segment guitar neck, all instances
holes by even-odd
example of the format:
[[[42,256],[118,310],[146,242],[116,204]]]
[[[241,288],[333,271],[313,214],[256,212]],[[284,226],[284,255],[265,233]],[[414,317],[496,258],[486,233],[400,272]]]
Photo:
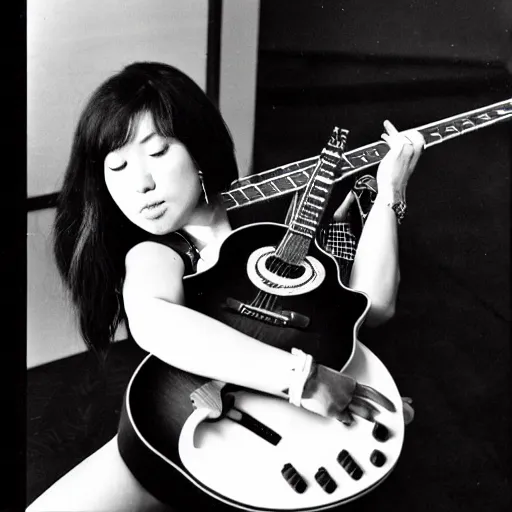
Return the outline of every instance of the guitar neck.
[[[269,170],[259,174],[246,177],[233,182],[229,190],[222,194],[222,200],[227,210],[235,209],[255,203],[298,191],[306,186],[312,173],[317,166],[319,155]],[[415,129],[424,136],[427,148],[445,141],[512,118],[512,98],[500,102],[424,125]],[[337,181],[380,163],[390,148],[383,140],[343,153],[343,165]]]
[[[290,264],[297,265],[302,263],[308,252],[310,244],[315,235],[326,207],[333,188],[345,146],[348,130],[341,129],[335,127],[327,144],[321,153],[316,167],[312,174],[294,215],[289,223],[287,232],[276,250],[276,255],[283,261]]]

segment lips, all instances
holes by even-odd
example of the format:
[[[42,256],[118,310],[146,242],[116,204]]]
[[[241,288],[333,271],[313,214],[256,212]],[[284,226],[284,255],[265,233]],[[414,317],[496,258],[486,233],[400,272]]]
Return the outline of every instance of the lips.
[[[151,211],[153,210],[164,203],[164,201],[159,201],[151,203],[150,203],[146,205],[141,209],[141,213],[147,211]]]
[[[151,220],[155,220],[163,216],[167,209],[163,200],[158,202],[151,203],[142,208],[141,213],[146,219]]]

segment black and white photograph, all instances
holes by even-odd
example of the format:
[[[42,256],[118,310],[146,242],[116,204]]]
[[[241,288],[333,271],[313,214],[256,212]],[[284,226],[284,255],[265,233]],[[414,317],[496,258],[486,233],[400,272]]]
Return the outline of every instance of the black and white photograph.
[[[26,258],[26,345],[23,353],[21,417],[25,488],[19,503],[25,512],[315,512],[319,511],[500,512],[510,509],[510,174],[512,158],[512,2],[505,0],[141,0],[26,0],[26,183],[23,248]]]

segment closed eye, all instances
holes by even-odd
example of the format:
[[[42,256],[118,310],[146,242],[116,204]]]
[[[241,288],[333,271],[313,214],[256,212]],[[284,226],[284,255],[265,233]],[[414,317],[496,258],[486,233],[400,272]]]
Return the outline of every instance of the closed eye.
[[[167,154],[168,148],[169,150],[169,145],[166,145],[162,150],[156,153],[151,154],[150,156],[154,157],[158,157],[163,156],[166,152]]]
[[[110,167],[111,170],[114,171],[120,171],[126,168],[127,164],[127,162],[124,162],[121,166],[113,168]]]

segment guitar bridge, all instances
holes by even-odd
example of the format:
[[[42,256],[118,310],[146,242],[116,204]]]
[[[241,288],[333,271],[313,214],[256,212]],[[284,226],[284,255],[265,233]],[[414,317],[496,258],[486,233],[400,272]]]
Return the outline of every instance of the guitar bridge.
[[[223,305],[224,308],[232,310],[242,315],[270,324],[283,327],[292,327],[300,329],[305,329],[309,324],[310,320],[307,316],[291,311],[283,310],[278,313],[246,304],[238,300],[229,297]]]

